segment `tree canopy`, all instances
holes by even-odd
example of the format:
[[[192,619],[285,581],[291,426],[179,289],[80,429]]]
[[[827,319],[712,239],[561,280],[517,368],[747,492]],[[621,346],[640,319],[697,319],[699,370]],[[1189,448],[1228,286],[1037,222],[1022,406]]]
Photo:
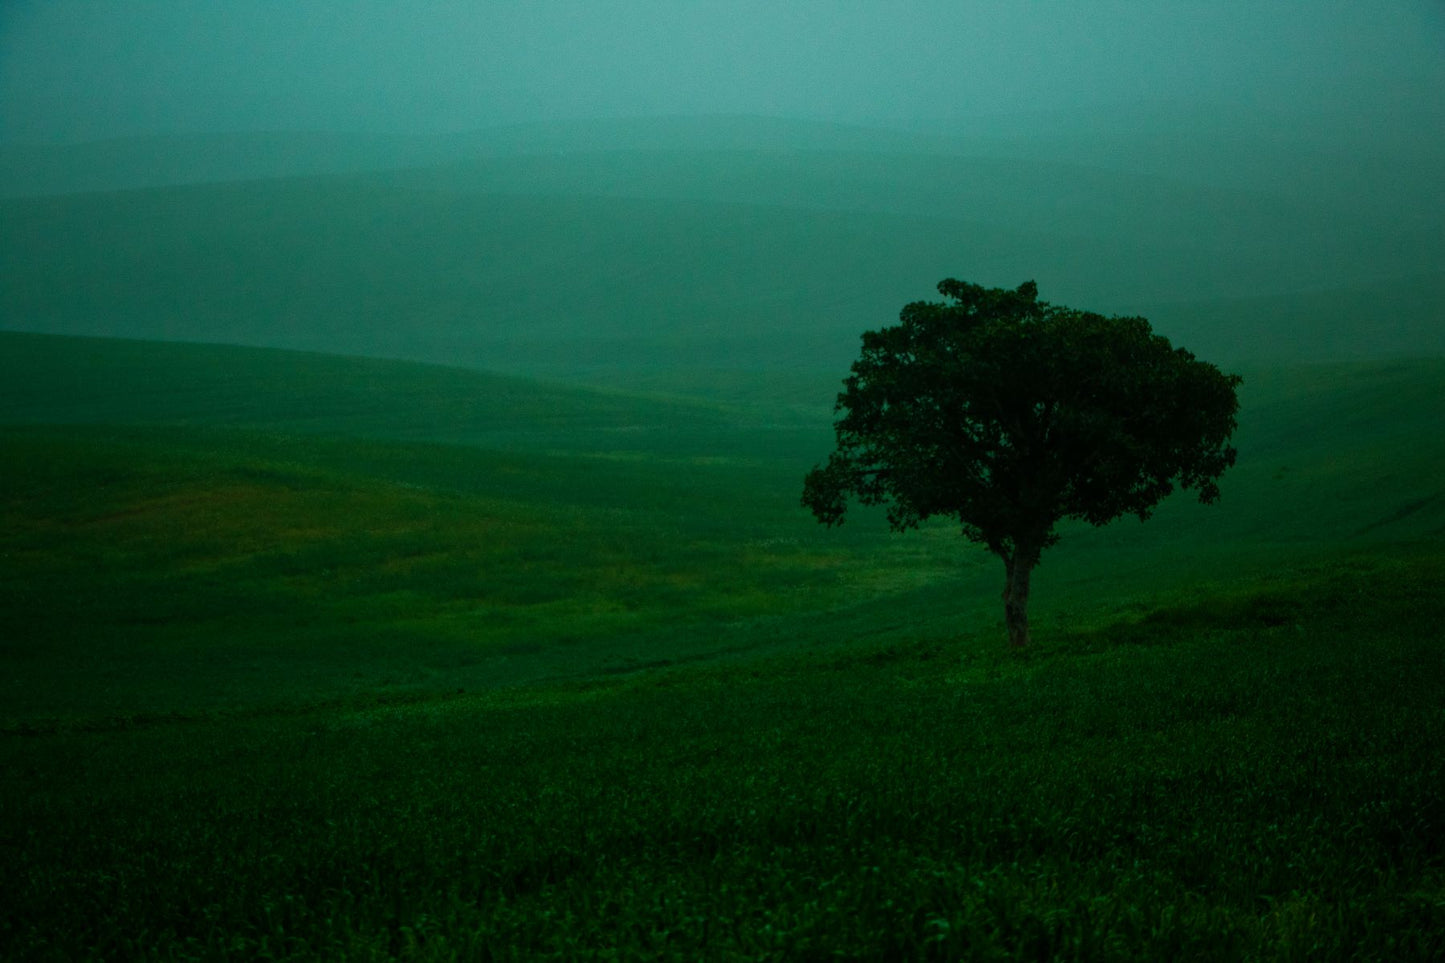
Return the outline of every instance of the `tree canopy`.
[[[914,302],[902,308],[899,324],[862,334],[862,350],[836,401],[836,451],[806,476],[802,502],[828,526],[843,522],[850,495],[867,505],[885,505],[890,526],[903,531],[933,516],[954,517],[966,537],[1001,557],[1006,569],[1005,611],[1012,644],[1027,644],[1028,577],[1043,550],[1058,541],[1057,524],[1066,517],[1101,525],[1128,513],[1147,520],[1158,502],[1177,488],[1196,490],[1201,503],[1219,498],[1218,478],[1237,458],[1228,441],[1236,426],[1238,375],[1228,375],[1154,332],[1145,318],[1106,316],[1042,302],[1032,280],[1011,291],[946,279],[937,286],[947,302]]]

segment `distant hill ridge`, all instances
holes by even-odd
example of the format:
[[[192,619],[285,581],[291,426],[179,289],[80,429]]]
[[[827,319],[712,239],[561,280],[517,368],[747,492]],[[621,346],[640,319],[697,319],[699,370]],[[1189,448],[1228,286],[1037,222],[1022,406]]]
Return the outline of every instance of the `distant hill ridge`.
[[[1413,141],[1375,158],[1324,151],[1306,155],[1257,137],[1250,162],[1281,176],[1295,159],[1312,164],[1297,180],[1330,184],[1330,170],[1353,170],[1339,191],[1270,192],[1230,181],[1146,171],[1191,143],[1177,127],[1091,133],[1061,124],[1020,141],[982,133],[969,138],[749,117],[540,123],[429,138],[318,134],[203,135],[51,148],[0,147],[3,192],[68,191],[0,200],[0,329],[238,343],[449,362],[549,377],[701,369],[842,368],[853,357],[858,332],[884,324],[946,276],[1009,287],[1033,277],[1047,300],[1108,313],[1144,313],[1163,332],[1204,355],[1221,359],[1337,359],[1445,352],[1439,305],[1445,292],[1445,230],[1427,202],[1436,174]],[[1133,158],[1123,146],[1150,138],[1169,147]],[[1345,189],[1367,175],[1373,194]]]
[[[446,164],[468,159],[591,151],[840,150],[964,153],[971,145],[961,138],[858,126],[741,115],[724,115],[513,124],[461,133],[408,135],[350,132],[292,131],[167,134],[58,145],[0,144],[0,197],[34,196],[284,177],[381,171]]]

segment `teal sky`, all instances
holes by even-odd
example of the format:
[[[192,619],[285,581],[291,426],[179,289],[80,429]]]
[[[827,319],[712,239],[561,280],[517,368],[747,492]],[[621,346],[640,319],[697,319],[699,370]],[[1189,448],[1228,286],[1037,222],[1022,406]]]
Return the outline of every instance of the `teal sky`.
[[[1198,103],[1263,114],[1328,111],[1397,117],[1435,111],[1445,95],[1445,4],[1438,0],[1362,3],[1339,0],[1157,0],[884,2],[621,0],[566,2],[387,2],[383,0],[128,0],[124,2],[9,0],[0,6],[0,139],[49,143],[150,132],[307,129],[408,132],[454,131],[522,121],[671,114],[740,113],[914,126],[992,115],[1055,111],[1085,119],[1097,111],[1144,102]]]

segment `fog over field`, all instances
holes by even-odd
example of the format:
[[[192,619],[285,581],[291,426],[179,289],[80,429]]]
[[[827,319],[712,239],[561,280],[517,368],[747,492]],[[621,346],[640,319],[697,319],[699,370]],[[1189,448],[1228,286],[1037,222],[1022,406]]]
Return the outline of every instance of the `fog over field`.
[[[1445,18],[1438,4],[1252,3],[438,4],[422,15],[400,3],[60,4],[9,3],[0,15],[0,325],[6,329],[249,343],[402,357],[599,380],[598,370],[790,367],[846,363],[858,331],[884,322],[947,275],[999,286],[1036,278],[1044,298],[1107,313],[1146,313],[1160,330],[1220,359],[1373,357],[1445,351],[1442,188],[1445,183]]]
[[[0,1],[0,953],[0,959],[1445,960],[1445,594],[1445,3],[1328,0],[474,0]]]

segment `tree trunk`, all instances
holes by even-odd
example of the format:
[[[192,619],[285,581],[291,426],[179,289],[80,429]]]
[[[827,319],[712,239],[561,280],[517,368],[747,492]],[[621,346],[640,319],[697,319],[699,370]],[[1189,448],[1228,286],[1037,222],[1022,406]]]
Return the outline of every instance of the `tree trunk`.
[[[1019,549],[1004,559],[1006,571],[1006,585],[1003,597],[1005,609],[1005,619],[1011,648],[1018,650],[1028,647],[1030,639],[1027,612],[1031,573],[1038,560],[1038,553]]]

